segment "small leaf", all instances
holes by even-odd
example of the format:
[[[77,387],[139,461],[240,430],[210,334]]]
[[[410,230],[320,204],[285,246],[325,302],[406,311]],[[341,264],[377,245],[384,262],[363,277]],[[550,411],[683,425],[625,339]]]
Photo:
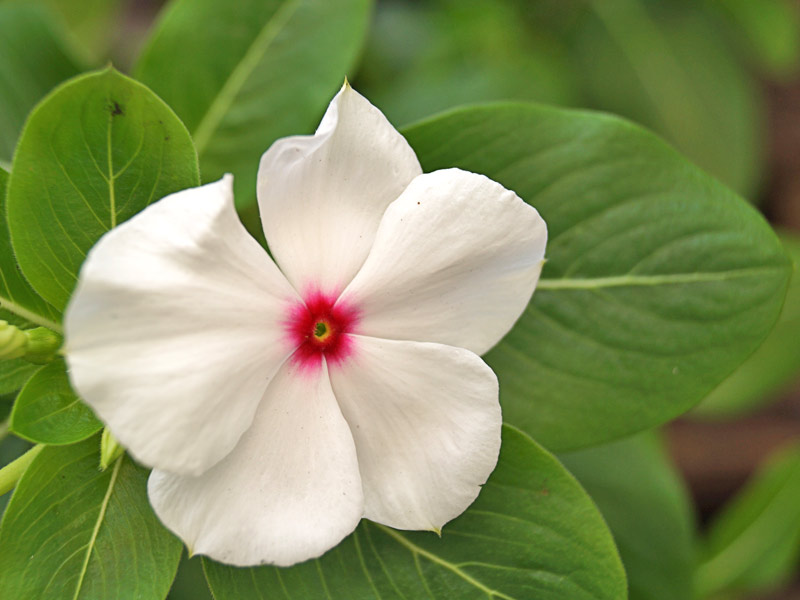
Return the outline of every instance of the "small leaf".
[[[228,171],[235,174],[236,202],[243,205],[255,199],[256,172],[260,155],[279,137],[310,132],[317,123],[323,110],[343,81],[361,46],[367,25],[370,0],[245,0],[234,3],[215,0],[173,0],[166,9],[139,61],[135,74],[173,107],[192,133],[199,154],[203,180],[212,182]]]
[[[37,102],[59,83],[79,73],[81,69],[74,57],[70,54],[61,38],[60,33],[45,10],[38,6],[20,3],[5,3],[0,6],[0,103],[0,161],[10,162],[13,154],[15,145],[26,118]]]
[[[207,577],[216,600],[245,600],[278,597],[288,599],[346,598],[350,600],[431,598],[448,600],[495,597],[507,600],[596,600],[625,598],[625,576],[609,532],[592,501],[555,458],[522,433],[505,426],[499,464],[474,504],[462,515],[444,527],[441,539],[432,533],[399,531],[364,520],[352,535],[321,558],[284,569],[269,567],[237,569],[203,559]]]
[[[694,554],[694,525],[689,497],[662,444],[656,435],[649,432],[625,440],[561,456],[563,463],[575,476],[599,507],[615,538],[628,578],[630,600],[680,600],[693,598]]]
[[[165,598],[174,577],[181,552],[181,543],[162,527],[150,508],[146,494],[147,472],[123,456],[107,471],[98,470],[99,439],[94,437],[78,444],[44,448],[28,468],[14,492],[0,527],[0,587],[7,598],[65,598],[77,600],[102,599],[128,600]]]
[[[753,352],[773,327],[782,305],[792,266],[772,230],[751,206],[688,162],[653,135],[625,121],[609,116],[527,105],[505,104],[452,111],[405,130],[426,171],[455,166],[484,174],[504,184],[538,209],[548,226],[549,238],[544,271],[532,301],[510,334],[485,357],[499,377],[504,418],[550,448],[561,451],[608,441],[667,421],[694,406]]]
[[[769,336],[754,354],[692,411],[691,415],[702,419],[729,419],[749,412],[776,398],[781,390],[794,381],[800,371],[800,293],[800,236],[783,231],[779,236],[787,253],[793,260],[795,267],[780,317]]]
[[[89,407],[82,402],[72,389],[69,382],[64,361],[59,359],[42,368],[27,383],[18,396],[11,415],[10,430],[17,435],[34,442],[48,444],[71,444],[84,439],[97,432],[102,426]]]
[[[800,553],[800,445],[796,444],[775,455],[732,501],[712,524],[702,548],[702,558],[697,570],[697,587],[702,597],[724,592],[755,593],[775,587],[789,578],[795,571],[797,560]]]
[[[75,78],[56,89],[31,113],[15,155],[7,193],[8,223],[17,260],[26,278],[41,295],[58,309],[63,310],[75,284],[78,272],[87,252],[102,234],[167,194],[198,184],[196,156],[188,133],[172,111],[147,88],[110,68]]]

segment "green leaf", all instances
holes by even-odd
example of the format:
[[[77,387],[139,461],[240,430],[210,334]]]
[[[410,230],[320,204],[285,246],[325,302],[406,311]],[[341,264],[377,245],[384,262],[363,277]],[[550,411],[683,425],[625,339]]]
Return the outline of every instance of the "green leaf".
[[[778,585],[792,576],[795,571],[800,549],[800,446],[795,444],[773,457],[750,483],[730,503],[711,526],[706,540],[701,549],[702,560],[697,570],[697,587],[702,597],[721,592],[760,592]]]
[[[84,404],[71,388],[64,361],[60,359],[49,364],[36,373],[27,383],[18,396],[11,415],[10,430],[15,434],[36,443],[53,444],[71,444],[84,439],[97,432],[102,426],[89,407]]]
[[[549,227],[548,260],[533,300],[509,335],[486,358],[499,377],[504,418],[553,450],[567,450],[611,440],[667,421],[696,404],[750,355],[771,329],[781,308],[791,265],[774,233],[756,210],[695,167],[650,133],[615,117],[528,105],[497,105],[454,111],[405,130],[426,171],[455,166],[481,173],[506,185],[539,210]]]
[[[5,217],[5,193],[8,174],[0,168],[0,319],[17,326],[30,325],[44,325],[59,331],[57,312],[35,293],[19,271],[14,257]],[[0,395],[19,390],[39,367],[23,359],[0,360]]]
[[[48,327],[56,331],[61,331],[59,323],[60,317],[59,313],[39,296],[30,286],[20,272],[16,262],[6,221],[6,191],[8,176],[6,172],[0,169],[0,319],[5,320],[15,325],[31,324]],[[16,363],[12,370],[22,366],[21,361],[6,361]]]
[[[78,272],[87,252],[102,234],[140,211],[151,203],[173,192],[199,184],[196,155],[187,131],[171,110],[147,88],[110,68],[75,78],[56,89],[33,112],[27,123],[15,155],[7,196],[9,229],[20,267],[28,280],[41,295],[58,309],[63,310],[75,284]]]
[[[139,61],[135,74],[173,107],[192,133],[199,154],[203,181],[213,181],[228,171],[234,173],[237,203],[244,204],[254,200],[257,167],[260,156],[276,138],[311,131],[336,90],[341,85],[361,46],[368,20],[370,0],[245,0],[233,3],[214,0],[173,0],[166,9]]]
[[[643,0],[592,0],[592,9],[597,18],[587,19],[575,48],[577,64],[582,67],[588,95],[593,107],[623,115],[651,128],[662,135],[701,167],[746,197],[755,193],[761,178],[764,116],[756,84],[733,54],[720,31],[720,24],[696,8],[696,3],[664,2],[647,2]]]
[[[651,432],[611,444],[561,456],[563,463],[575,476],[599,507],[615,538],[628,578],[630,600],[680,600],[693,598],[694,552],[694,527],[689,498],[659,439]]]
[[[107,471],[98,470],[99,439],[94,437],[76,445],[45,447],[25,472],[12,497],[0,527],[0,587],[7,598],[76,599],[108,599],[123,600],[164,598],[174,577],[181,552],[181,543],[163,528],[153,513],[146,496],[147,472],[123,456]]]
[[[47,13],[41,7],[21,4],[0,4],[0,78],[0,161],[10,162],[16,142],[26,118],[37,102],[59,83],[79,73],[81,69],[63,43],[60,33]]]
[[[800,236],[782,231],[779,236],[787,253],[793,260],[795,267],[782,311],[777,323],[767,339],[749,359],[706,398],[691,414],[702,419],[733,418],[753,410],[776,398],[781,391],[795,380],[800,369],[800,346],[797,342],[800,337],[800,276],[797,271],[800,260]]]
[[[558,461],[524,434],[505,426],[499,464],[474,504],[462,515],[444,527],[441,539],[432,533],[399,531],[364,520],[352,535],[321,558],[286,569],[267,567],[239,569],[204,560],[208,581],[217,600],[245,600],[270,597],[298,599],[339,598],[355,599],[423,598],[460,599],[485,598],[555,600],[620,599],[625,597],[625,576],[611,537],[594,504]]]
[[[23,387],[26,383],[41,366],[32,364],[22,359],[0,361],[0,394],[7,394],[18,390]]]

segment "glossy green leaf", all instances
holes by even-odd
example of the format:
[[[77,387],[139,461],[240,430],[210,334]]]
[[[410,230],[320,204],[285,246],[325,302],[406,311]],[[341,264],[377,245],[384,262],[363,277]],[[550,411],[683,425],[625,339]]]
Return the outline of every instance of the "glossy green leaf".
[[[46,11],[36,5],[20,4],[0,4],[0,161],[10,162],[16,142],[26,118],[37,102],[59,83],[79,73],[81,69],[63,42],[59,31]]]
[[[691,414],[702,419],[723,419],[736,417],[758,408],[775,398],[800,375],[800,293],[800,275],[797,271],[800,260],[800,236],[783,231],[779,236],[787,253],[793,260],[795,267],[782,311],[777,323],[770,335],[752,356],[704,400]]]
[[[510,334],[486,358],[499,377],[504,418],[554,451],[600,443],[665,422],[696,404],[748,357],[770,331],[781,309],[791,265],[774,233],[755,210],[648,132],[615,117],[526,105],[497,105],[455,111],[408,128],[405,132],[426,171],[455,166],[485,174],[512,189],[539,210],[548,225],[547,263],[533,300]]]
[[[701,561],[697,571],[697,588],[702,597],[721,592],[747,592],[752,593],[774,587],[787,580],[794,573],[800,557],[800,454],[800,445],[796,444],[775,456],[761,471],[731,502],[711,526],[707,538],[701,548]]]
[[[22,359],[0,361],[0,394],[7,394],[18,390],[23,387],[26,383],[41,366],[32,364]]]
[[[36,293],[22,275],[17,265],[6,221],[6,193],[8,174],[0,168],[0,318],[16,325],[30,324],[48,327],[60,332],[60,314]]]
[[[71,388],[63,358],[49,364],[37,372],[27,383],[18,396],[11,415],[10,430],[15,434],[36,443],[53,444],[70,444],[85,439],[98,431],[102,426],[89,407],[84,404]]]
[[[474,504],[462,515],[443,528],[441,540],[434,533],[397,531],[365,520],[350,537],[321,558],[286,569],[267,567],[239,569],[204,561],[207,576],[216,600],[245,600],[275,597],[290,599],[394,599],[427,598],[464,600],[493,597],[509,600],[548,600],[621,599],[625,597],[625,576],[611,537],[594,504],[558,461],[524,434],[505,426],[499,464]]]
[[[593,0],[594,19],[587,19],[579,40],[575,45],[577,62],[582,68],[591,106],[625,116],[651,128],[662,135],[701,167],[740,193],[748,197],[756,192],[761,177],[763,141],[761,135],[764,117],[756,85],[732,52],[719,30],[719,23],[707,17],[694,3],[647,2],[643,0]]]
[[[7,194],[8,224],[19,264],[27,279],[42,296],[57,308],[63,310],[75,284],[78,272],[87,252],[102,234],[167,194],[199,184],[196,155],[187,131],[169,107],[144,86],[109,68],[73,79],[58,88],[35,109],[27,123],[15,156]]]
[[[192,133],[199,154],[203,181],[213,181],[226,172],[234,172],[237,202],[244,204],[255,199],[255,182],[259,158],[274,140],[283,136],[310,132],[316,125],[325,107],[341,85],[361,46],[367,23],[370,0],[246,0],[234,3],[215,0],[173,0],[166,9],[139,61],[135,76],[147,84],[177,112]]]
[[[688,600],[693,597],[694,553],[694,529],[689,498],[659,439],[651,432],[614,443],[561,456],[562,461],[598,505],[613,534],[627,573],[630,600]]]
[[[146,493],[147,471],[137,466],[128,457],[122,457],[107,471],[98,470],[99,439],[94,437],[75,445],[45,447],[28,468],[15,490],[0,527],[0,589],[7,598],[98,600],[160,599],[165,597],[176,572],[182,545],[158,521],[148,503]]]
[[[33,291],[18,269],[11,244],[5,217],[5,193],[8,175],[4,170],[0,169],[0,319],[17,326],[36,325],[48,326],[54,329],[59,329],[57,312]],[[23,359],[0,360],[0,394],[14,392],[20,389],[39,367]]]

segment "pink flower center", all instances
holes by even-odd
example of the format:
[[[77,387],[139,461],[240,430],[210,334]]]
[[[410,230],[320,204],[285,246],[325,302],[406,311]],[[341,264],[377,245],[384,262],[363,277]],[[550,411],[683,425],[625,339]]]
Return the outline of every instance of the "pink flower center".
[[[286,331],[291,345],[297,348],[292,357],[292,362],[304,370],[309,369],[315,370],[321,367],[323,355],[329,367],[340,363],[353,353],[353,340],[349,333],[353,333],[353,329],[358,320],[358,310],[337,301],[337,297],[319,292],[312,292],[305,297],[304,302],[294,304],[290,307],[288,317],[285,322]]]

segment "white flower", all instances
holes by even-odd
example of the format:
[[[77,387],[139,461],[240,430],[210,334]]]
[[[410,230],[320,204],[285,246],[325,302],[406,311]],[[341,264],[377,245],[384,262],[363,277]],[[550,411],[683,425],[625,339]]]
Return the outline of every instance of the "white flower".
[[[104,236],[89,253],[65,317],[67,359],[73,386],[136,460],[154,468],[147,489],[158,517],[195,552],[233,565],[290,565],[324,553],[352,532],[362,517],[401,529],[437,530],[469,507],[496,464],[500,443],[501,416],[496,377],[480,357],[510,329],[530,299],[543,263],[547,228],[537,212],[509,190],[483,176],[451,168],[424,175],[408,143],[369,102],[346,85],[330,105],[315,135],[280,139],[262,156],[258,178],[258,199],[264,231],[275,261],[248,235],[234,212],[231,177],[166,197]]]

